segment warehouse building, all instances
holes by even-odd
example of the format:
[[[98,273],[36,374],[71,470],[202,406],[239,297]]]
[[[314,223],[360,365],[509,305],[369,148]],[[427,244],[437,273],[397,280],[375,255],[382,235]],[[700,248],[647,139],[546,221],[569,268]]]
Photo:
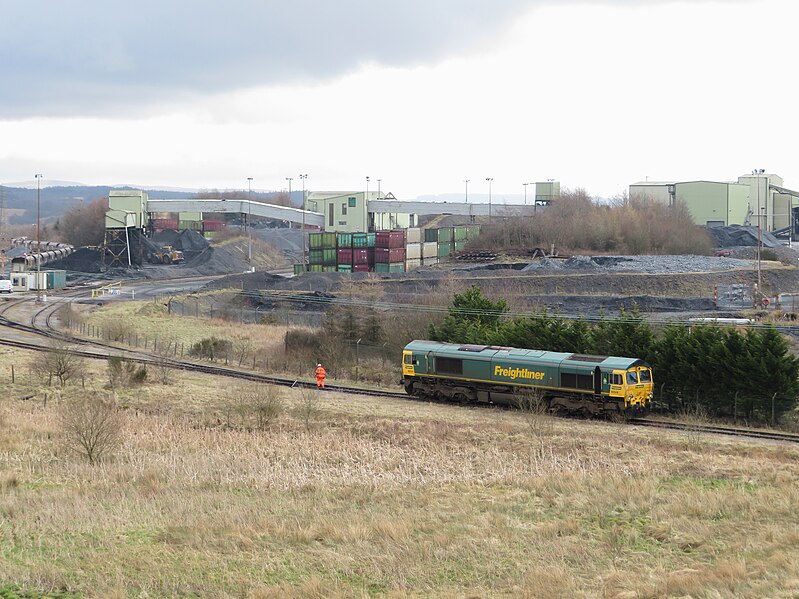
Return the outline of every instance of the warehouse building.
[[[708,226],[743,225],[761,226],[765,230],[775,232],[788,232],[796,219],[795,211],[799,206],[799,193],[783,187],[783,179],[775,174],[759,172],[738,177],[736,182],[695,181],[637,182],[629,186],[629,196],[672,205],[681,202],[685,204],[696,224]]]

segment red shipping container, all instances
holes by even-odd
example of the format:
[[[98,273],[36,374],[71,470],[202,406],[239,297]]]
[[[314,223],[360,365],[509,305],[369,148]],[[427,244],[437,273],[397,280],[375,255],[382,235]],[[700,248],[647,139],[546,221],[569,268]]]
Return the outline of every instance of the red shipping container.
[[[367,264],[354,264],[353,267],[353,272],[368,272],[369,270],[369,265]]]
[[[203,225],[203,231],[218,231],[222,230],[225,226],[225,221],[219,220],[215,220],[207,219],[202,221]]]
[[[404,248],[405,244],[405,230],[397,230],[395,231],[380,231],[376,232],[375,245],[378,248]]]
[[[393,263],[404,262],[405,258],[405,248],[375,248],[375,263]]]
[[[370,266],[374,266],[375,262],[375,248],[367,248],[367,264]]]
[[[352,264],[353,256],[352,249],[346,248],[341,248],[337,250],[337,254],[338,264]]]
[[[151,222],[154,229],[170,229],[177,230],[179,225],[178,219],[152,219]]]
[[[356,248],[352,250],[352,265],[368,265],[369,261],[369,253],[367,248],[359,249]]]

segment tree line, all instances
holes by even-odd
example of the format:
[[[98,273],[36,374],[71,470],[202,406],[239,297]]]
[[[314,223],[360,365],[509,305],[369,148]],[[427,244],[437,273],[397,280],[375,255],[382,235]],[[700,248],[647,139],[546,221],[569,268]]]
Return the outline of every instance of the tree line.
[[[785,338],[772,327],[743,330],[709,324],[687,327],[681,324],[653,325],[645,322],[637,310],[621,311],[617,318],[589,322],[584,319],[566,319],[560,315],[543,312],[531,316],[507,317],[508,307],[504,300],[493,301],[483,296],[480,288],[474,286],[463,293],[455,295],[447,317],[439,324],[429,326],[429,339],[446,342],[509,346],[560,352],[641,358],[653,366],[657,400],[673,409],[698,409],[718,417],[743,418],[752,421],[775,421],[796,407],[799,390],[799,359],[792,354]]]

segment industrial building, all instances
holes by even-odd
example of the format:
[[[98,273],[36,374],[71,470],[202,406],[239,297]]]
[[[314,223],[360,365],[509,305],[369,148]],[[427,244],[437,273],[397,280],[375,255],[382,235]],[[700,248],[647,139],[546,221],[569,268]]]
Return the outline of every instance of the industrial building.
[[[790,234],[795,223],[799,222],[799,192],[785,188],[781,176],[762,172],[739,176],[736,182],[696,181],[638,182],[629,186],[629,197],[645,199],[669,205],[681,202],[685,204],[696,224],[708,226],[743,225],[758,226],[776,234]]]

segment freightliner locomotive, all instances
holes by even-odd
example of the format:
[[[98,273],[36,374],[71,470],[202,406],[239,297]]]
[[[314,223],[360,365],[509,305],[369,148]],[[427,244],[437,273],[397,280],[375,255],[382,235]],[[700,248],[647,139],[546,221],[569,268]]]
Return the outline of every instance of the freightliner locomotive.
[[[415,340],[403,349],[403,384],[407,393],[415,396],[464,402],[479,402],[515,404],[525,390],[536,390],[550,412],[593,415],[617,413],[629,416],[645,414],[651,406],[654,388],[651,366],[637,358],[597,356],[495,346],[455,344]]]

